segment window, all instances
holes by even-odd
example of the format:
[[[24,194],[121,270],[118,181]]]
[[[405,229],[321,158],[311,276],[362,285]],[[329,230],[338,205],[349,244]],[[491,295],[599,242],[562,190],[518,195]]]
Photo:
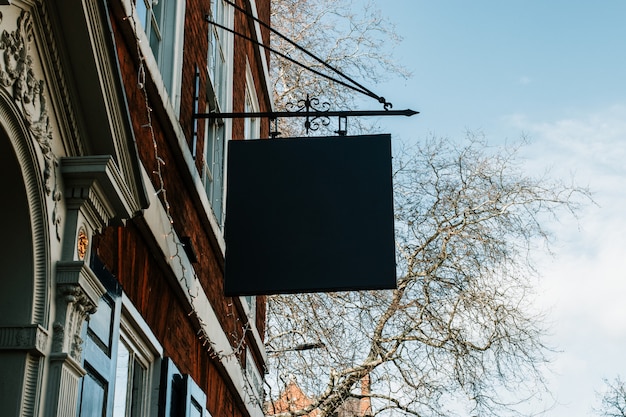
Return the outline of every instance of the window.
[[[141,404],[140,402],[146,370],[146,366],[140,362],[136,361],[132,351],[123,341],[118,347],[116,370],[114,399],[113,414],[114,417],[124,417],[128,415],[135,416],[141,415]]]
[[[217,113],[228,112],[232,104],[230,90],[232,73],[232,56],[227,53],[232,50],[232,35],[214,25],[208,24],[208,34],[206,104],[205,113]],[[226,144],[229,126],[223,119],[206,119],[203,156],[204,160],[202,179],[210,205],[220,227],[223,227]],[[232,8],[222,0],[210,0],[210,20],[227,27],[232,27],[233,19]]]
[[[207,396],[189,375],[183,374],[178,370],[169,357],[164,360],[162,385],[163,389],[162,417],[212,417],[205,407]]]
[[[264,397],[263,382],[263,378],[257,367],[249,348],[246,348],[246,377],[252,389],[252,391],[257,401],[262,405]]]
[[[150,405],[149,400],[151,392],[153,365],[155,358],[148,345],[138,337],[138,333],[131,325],[127,316],[123,314],[121,320],[120,338],[117,350],[115,373],[115,384],[113,406],[113,417],[137,417],[147,415]]]
[[[154,378],[159,375],[162,348],[137,311],[117,287],[111,289],[100,299],[97,310],[91,317],[84,330],[84,367],[89,373],[83,378],[80,393],[78,416],[83,417],[98,415],[107,415],[115,417],[146,417],[154,415],[158,405],[158,381]]]
[[[180,85],[182,70],[182,44],[183,40],[185,1],[181,0],[136,0],[135,6],[138,18],[147,37],[150,48],[161,73],[162,79],[174,107],[178,112],[180,104]]]
[[[256,303],[257,299],[256,296],[244,296],[248,309],[247,315],[248,315],[250,321],[253,322],[256,320],[256,308],[257,304]]]
[[[222,120],[218,119],[206,119],[205,135],[204,142],[204,163],[202,177],[206,193],[214,214],[221,228],[223,225],[223,207],[224,185],[225,138],[225,126]],[[209,113],[213,111],[208,103],[205,111]]]
[[[117,417],[211,417],[206,408],[207,395],[189,375],[181,374],[171,359],[162,357],[163,348],[141,316],[121,289],[114,276],[104,268],[97,256],[92,256],[91,268],[108,291],[98,301],[97,310],[84,325],[81,336],[84,340],[83,365],[87,373],[81,380],[77,412],[78,417],[108,416]]]
[[[259,111],[259,105],[252,73],[248,62],[246,62],[246,78],[245,101],[244,113],[253,113]],[[244,118],[244,139],[258,139],[260,136],[260,125],[259,118]]]
[[[163,39],[162,28],[163,9],[166,0],[159,1],[155,0],[136,0],[136,7],[140,22],[150,42],[149,43],[154,55],[158,63],[158,59],[160,51],[160,45]]]
[[[217,26],[209,24],[208,37],[208,41],[209,45],[207,57],[207,67],[212,94],[216,101],[216,107],[221,111],[227,108],[227,101],[228,62],[226,53],[227,43],[227,32]],[[228,9],[222,0],[211,0],[210,7],[210,19],[220,25],[229,26]]]

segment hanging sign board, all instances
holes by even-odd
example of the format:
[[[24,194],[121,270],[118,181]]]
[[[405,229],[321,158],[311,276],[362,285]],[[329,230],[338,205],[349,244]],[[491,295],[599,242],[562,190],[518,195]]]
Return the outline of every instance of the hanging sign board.
[[[391,135],[360,136],[229,141],[225,235],[225,292],[227,296],[379,289],[391,289],[396,287],[391,150]]]

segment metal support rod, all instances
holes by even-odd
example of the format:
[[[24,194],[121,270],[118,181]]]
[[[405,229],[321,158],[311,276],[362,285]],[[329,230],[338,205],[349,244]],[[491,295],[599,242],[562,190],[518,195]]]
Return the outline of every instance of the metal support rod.
[[[410,109],[405,110],[368,110],[346,111],[314,111],[290,112],[286,111],[274,112],[245,112],[223,113],[197,113],[193,115],[193,119],[226,119],[249,118],[268,118],[272,120],[278,118],[316,117],[357,117],[380,116],[405,116],[409,117],[420,113]]]

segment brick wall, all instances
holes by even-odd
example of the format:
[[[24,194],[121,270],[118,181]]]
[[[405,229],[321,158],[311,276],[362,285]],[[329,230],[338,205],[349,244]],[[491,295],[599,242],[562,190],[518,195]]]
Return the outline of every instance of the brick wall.
[[[178,145],[175,130],[165,112],[154,85],[148,78],[147,87],[152,119],[152,129],[146,128],[147,112],[144,94],[137,84],[138,59],[134,34],[122,11],[120,0],[109,2],[112,14],[112,28],[115,34],[118,59],[123,78],[130,116],[141,161],[149,174],[156,168],[155,146],[163,163],[162,170],[166,193],[159,196],[168,200],[174,228],[178,236],[189,236],[198,255],[198,263],[194,264],[195,271],[217,316],[225,333],[233,344],[242,337],[241,323],[244,319],[239,310],[233,307],[233,300],[223,296],[223,258]],[[98,255],[118,280],[163,346],[165,355],[171,357],[182,372],[190,373],[208,395],[208,409],[214,415],[240,416],[242,412],[235,403],[231,384],[215,358],[211,356],[196,335],[198,325],[190,318],[188,309],[161,254],[156,249],[154,238],[141,218],[137,218],[120,228],[107,227],[94,243]],[[194,77],[196,65],[200,68],[200,91],[204,91],[206,80],[205,72],[208,43],[205,16],[208,12],[209,2],[205,0],[187,0],[186,5],[182,84],[179,122],[188,146],[192,144],[193,125],[192,121]],[[245,62],[248,57],[257,89],[261,111],[269,110],[270,100],[262,87],[265,82],[257,47],[235,36],[233,102],[235,111],[242,111],[245,95]],[[235,11],[235,29],[250,36],[251,21],[240,13]],[[265,322],[265,298],[260,298],[257,303],[257,326],[262,335]],[[269,18],[269,0],[257,0],[260,15]],[[233,137],[243,137],[243,120],[233,120]],[[261,125],[262,135],[268,132],[268,124],[265,119]],[[153,174],[151,179],[156,189],[160,188],[159,179]],[[201,172],[202,162],[200,152],[196,162],[196,169]],[[206,99],[201,93],[199,107],[203,111]],[[253,349],[257,363],[263,364],[257,349]],[[203,148],[203,135],[199,135],[198,150]],[[204,121],[199,120],[199,131],[204,132]],[[238,0],[238,4],[243,7],[243,0]]]

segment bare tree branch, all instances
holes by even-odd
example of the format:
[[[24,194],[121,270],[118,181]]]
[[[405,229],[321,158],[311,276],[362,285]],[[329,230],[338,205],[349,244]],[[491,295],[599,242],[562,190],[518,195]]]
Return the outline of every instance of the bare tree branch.
[[[272,2],[272,24],[273,28],[319,58],[326,64],[332,66],[372,91],[377,83],[386,78],[409,75],[393,56],[393,47],[399,40],[393,25],[368,1],[364,7],[357,7],[352,0],[278,0]],[[355,100],[363,97],[361,94],[335,83],[277,56],[272,59],[271,74],[274,86],[274,100],[278,109],[286,109],[289,103],[294,103],[305,98],[307,94],[330,104],[333,110],[355,109]],[[272,47],[315,70],[337,77],[325,65],[308,56],[280,36],[272,36]],[[279,121],[279,129],[284,136],[299,136],[303,134],[301,125],[285,119]],[[351,120],[351,126],[359,127],[358,120]],[[328,129],[331,135],[334,123]],[[376,107],[381,104],[372,102]],[[373,91],[379,95],[383,93]]]
[[[267,383],[271,391],[268,413],[279,394],[294,382],[312,399],[304,406],[276,415],[322,417],[332,416],[349,399],[369,398],[375,415],[388,416],[516,415],[518,405],[547,391],[542,376],[551,350],[543,343],[544,321],[533,305],[535,270],[532,255],[538,250],[549,251],[550,234],[545,225],[563,215],[575,215],[580,202],[590,198],[587,190],[571,185],[525,175],[518,164],[517,148],[491,148],[480,135],[469,134],[464,143],[432,138],[419,145],[394,152],[394,192],[398,286],[396,290],[269,296],[266,344],[270,354]],[[357,10],[350,0],[273,0],[272,26],[323,60],[365,85],[374,85],[388,75],[408,75],[392,56],[392,45],[398,40],[393,28],[370,3],[364,10]],[[357,101],[357,94],[280,58],[273,60],[271,69],[277,108],[282,108],[309,95],[331,103],[334,109],[349,109]],[[325,67],[279,37],[273,37],[271,46],[321,72]],[[281,123],[278,129],[286,136],[302,136],[300,125]],[[295,346],[311,343],[324,348],[294,351]],[[357,390],[365,377],[370,381],[366,394]]]
[[[626,417],[626,385],[618,375],[614,381],[604,380],[605,386],[604,392],[598,394],[601,402],[599,407],[594,409],[594,410],[598,415],[606,417]]]
[[[542,342],[545,331],[541,315],[533,313],[533,252],[550,242],[550,233],[543,225],[567,212],[575,213],[580,200],[590,197],[586,190],[541,178],[532,178],[523,174],[516,162],[516,148],[490,148],[480,137],[470,136],[463,146],[448,140],[433,139],[395,156],[395,212],[398,272],[398,288],[392,291],[307,294],[270,297],[268,309],[268,345],[277,350],[308,341],[320,341],[326,348],[304,352],[287,352],[271,360],[270,384],[276,383],[285,372],[316,400],[300,416],[317,408],[322,416],[329,416],[348,398],[357,398],[356,388],[365,376],[371,379],[371,399],[374,412],[383,415],[449,415],[468,413],[498,416],[514,412],[519,403],[546,392],[542,374],[550,349]]]

